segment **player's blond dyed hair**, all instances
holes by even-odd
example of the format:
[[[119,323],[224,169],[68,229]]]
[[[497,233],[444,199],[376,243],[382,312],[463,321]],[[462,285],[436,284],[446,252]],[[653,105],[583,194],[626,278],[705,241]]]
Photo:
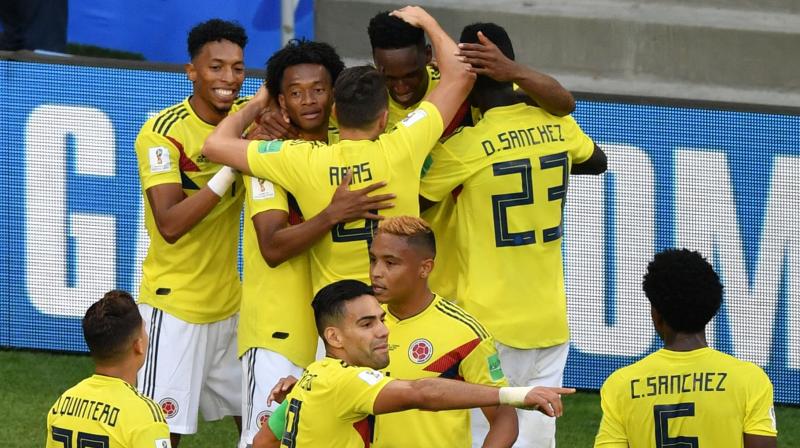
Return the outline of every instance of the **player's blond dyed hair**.
[[[436,250],[434,233],[427,222],[419,217],[409,216],[397,216],[395,217],[389,217],[379,222],[377,234],[384,233],[406,238],[409,244],[429,250],[432,258],[435,257]]]

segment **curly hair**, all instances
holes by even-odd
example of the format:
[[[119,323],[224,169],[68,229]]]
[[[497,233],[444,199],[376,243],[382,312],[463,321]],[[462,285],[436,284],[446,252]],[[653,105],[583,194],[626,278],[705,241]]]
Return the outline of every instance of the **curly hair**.
[[[275,97],[279,94],[284,73],[288,67],[301,64],[316,64],[324,66],[330,75],[332,84],[336,82],[339,75],[345,67],[340,57],[332,46],[326,43],[313,41],[292,39],[284,47],[273,54],[266,63],[266,82],[270,95]]]
[[[113,362],[125,353],[128,345],[139,333],[142,323],[142,318],[132,297],[128,292],[121,290],[111,290],[105,294],[103,298],[91,305],[82,320],[82,326],[84,337],[92,357],[97,362]]]
[[[195,26],[191,29],[188,35],[188,50],[191,60],[197,56],[204,45],[210,42],[214,42],[223,40],[227,40],[236,44],[244,50],[248,40],[245,30],[238,23],[219,19],[211,19]]]
[[[370,21],[367,29],[372,49],[394,49],[410,47],[415,45],[421,47],[425,47],[425,40],[424,31],[420,28],[414,27],[401,19],[390,15],[388,11],[377,13]]]
[[[499,48],[504,55],[511,60],[515,60],[515,55],[512,43],[505,29],[497,24],[491,23],[474,23],[464,27],[459,40],[460,43],[479,43],[477,33],[480,31]],[[508,82],[499,82],[485,75],[478,75],[474,87],[477,90],[495,90],[504,87],[512,87],[512,84]]]
[[[407,244],[420,248],[431,254],[432,258],[436,255],[436,246],[434,233],[427,222],[421,218],[409,216],[397,216],[395,217],[389,217],[379,222],[377,234],[384,233],[402,237],[406,239]]]
[[[723,287],[717,274],[709,263],[697,252],[684,249],[669,249],[657,254],[648,266],[643,282],[643,289],[652,306],[657,310],[669,327],[678,332],[694,333],[702,331],[720,308],[723,294]]]

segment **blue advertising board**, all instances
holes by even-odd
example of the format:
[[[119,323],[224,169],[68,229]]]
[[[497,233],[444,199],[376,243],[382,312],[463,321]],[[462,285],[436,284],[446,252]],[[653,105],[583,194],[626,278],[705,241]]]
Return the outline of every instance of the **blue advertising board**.
[[[707,333],[712,346],[763,366],[775,385],[776,402],[800,404],[800,233],[800,115],[638,103],[607,100],[581,100],[574,115],[584,130],[604,148],[609,158],[609,171],[601,176],[572,176],[565,217],[564,253],[572,342],[565,378],[566,385],[597,389],[612,370],[643,357],[660,346],[650,321],[649,305],[641,290],[641,277],[654,252],[677,245],[701,251],[715,266],[725,283],[725,302]],[[85,351],[79,321],[88,305],[109,289],[120,288],[136,292],[147,243],[133,143],[140,126],[151,115],[189,95],[191,86],[182,73],[0,60],[3,107],[0,112],[0,210],[0,273],[0,346],[73,351]],[[254,93],[259,80],[248,79],[242,93]]]

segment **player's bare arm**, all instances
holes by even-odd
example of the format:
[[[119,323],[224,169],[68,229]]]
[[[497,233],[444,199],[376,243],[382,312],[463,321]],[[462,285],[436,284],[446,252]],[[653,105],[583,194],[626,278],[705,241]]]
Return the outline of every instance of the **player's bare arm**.
[[[437,107],[445,124],[450,123],[453,119],[473,85],[476,75],[469,71],[469,65],[459,61],[455,55],[458,48],[455,43],[440,26],[437,21],[422,8],[414,6],[408,6],[390,13],[413,26],[421,28],[426,32],[436,55],[441,76],[441,80],[426,99]]]
[[[480,409],[489,423],[489,430],[482,444],[482,448],[512,447],[517,438],[518,434],[518,420],[515,408],[505,405],[484,407]]]
[[[603,173],[607,170],[607,157],[603,150],[595,143],[593,152],[589,159],[579,164],[573,164],[570,171],[570,174],[581,175],[595,175]]]
[[[214,192],[213,185],[204,187],[194,195],[188,197],[184,192],[181,185],[177,183],[162,184],[146,189],[146,195],[154,216],[155,223],[160,234],[167,242],[171,244],[177,241],[212,211],[219,202],[221,195],[227,191],[227,187],[235,180],[235,174],[224,166],[218,179],[227,178],[223,182],[227,184],[222,191]]]
[[[459,43],[457,55],[460,61],[470,64],[470,70],[479,75],[484,75],[501,82],[512,82],[518,85],[536,104],[554,115],[565,116],[573,112],[575,108],[575,101],[571,93],[567,90],[554,78],[517,62],[506,57],[498,47],[481,32],[478,32],[478,39],[480,43]]]
[[[745,433],[743,436],[743,444],[744,448],[777,448],[777,437],[757,435],[747,434]]]
[[[330,231],[335,225],[360,219],[368,219],[379,220],[384,218],[375,212],[395,206],[389,201],[397,197],[393,194],[370,195],[373,191],[385,187],[387,182],[377,182],[361,189],[350,190],[349,185],[353,175],[349,171],[333,194],[330,204],[321,212],[310,219],[296,225],[288,226],[288,213],[278,210],[265,211],[254,216],[253,220],[261,253],[269,267],[275,267],[289,259],[309,249],[321,238],[328,235]]]
[[[562,416],[563,410],[560,394],[573,394],[576,389],[553,387],[531,387],[515,388],[511,387],[499,388],[439,378],[427,378],[412,381],[398,380],[389,382],[377,395],[373,409],[375,415],[412,409],[418,409],[436,411],[440,410],[465,409],[506,404],[521,408],[537,410],[551,417]]]
[[[245,106],[235,113],[229,115],[219,123],[215,129],[206,140],[201,153],[211,161],[232,167],[246,174],[251,174],[247,158],[247,148],[250,141],[241,138],[242,133],[262,113],[269,103],[269,93],[263,84],[254,96]]]

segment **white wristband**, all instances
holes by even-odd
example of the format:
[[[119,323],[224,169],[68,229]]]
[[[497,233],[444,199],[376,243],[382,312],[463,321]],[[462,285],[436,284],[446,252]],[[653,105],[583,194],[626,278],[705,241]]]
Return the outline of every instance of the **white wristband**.
[[[236,178],[236,172],[234,169],[224,165],[207,183],[208,188],[218,196],[222,197],[233,183]]]
[[[533,387],[501,387],[499,390],[499,400],[500,404],[513,406],[519,408],[525,407],[525,398],[529,391],[533,389]]]

